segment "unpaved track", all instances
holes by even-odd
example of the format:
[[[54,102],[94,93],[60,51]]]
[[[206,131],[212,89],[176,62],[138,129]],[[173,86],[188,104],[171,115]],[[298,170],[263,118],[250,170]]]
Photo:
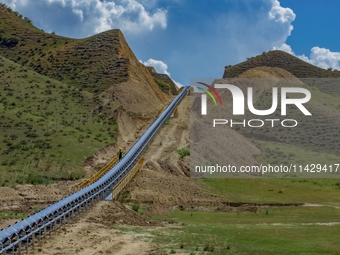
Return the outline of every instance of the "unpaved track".
[[[77,254],[81,255],[110,254],[120,255],[149,254],[158,249],[150,243],[142,241],[130,234],[125,234],[112,228],[113,225],[127,224],[148,225],[147,221],[143,220],[139,215],[125,208],[121,205],[105,201],[101,201],[85,213],[81,215],[75,222],[62,228],[54,233],[40,244],[37,244],[34,249],[30,249],[28,254],[47,255],[56,255]]]

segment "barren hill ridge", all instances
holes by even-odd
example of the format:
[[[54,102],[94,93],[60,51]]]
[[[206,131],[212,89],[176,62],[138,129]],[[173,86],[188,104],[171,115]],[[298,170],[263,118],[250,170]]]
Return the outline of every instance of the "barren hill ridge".
[[[233,78],[250,69],[256,67],[265,66],[274,67],[278,67],[286,70],[291,73],[296,77],[301,78],[323,78],[340,77],[340,71],[332,70],[327,70],[317,67],[306,62],[285,52],[277,50],[273,50],[254,57],[249,58],[245,61],[240,63],[233,66],[226,66],[223,77],[226,78]]]

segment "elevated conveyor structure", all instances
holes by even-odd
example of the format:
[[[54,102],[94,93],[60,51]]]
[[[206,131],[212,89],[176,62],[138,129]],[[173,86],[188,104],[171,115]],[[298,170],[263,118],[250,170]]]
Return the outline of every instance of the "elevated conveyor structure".
[[[111,200],[115,201],[120,195],[122,192],[130,183],[137,174],[141,168],[144,162],[144,157],[141,157],[135,166],[130,170],[128,174],[115,185],[112,190],[112,194],[110,194],[106,200]]]
[[[78,185],[77,188],[79,190],[95,182],[99,179],[106,173],[111,169],[113,168],[115,164],[117,164],[119,160],[117,155],[113,159],[102,168],[93,175],[88,179],[85,180]]]
[[[69,223],[72,218],[78,215],[99,200],[103,200],[111,194],[113,188],[126,176],[139,160],[143,152],[162,125],[173,113],[177,106],[185,96],[189,87],[184,87],[175,98],[151,125],[141,137],[118,163],[97,180],[92,183],[88,183],[80,190],[66,197],[30,216],[0,231],[0,254],[20,254],[23,250],[27,250],[29,246],[34,246],[36,242],[40,242],[41,238],[51,234],[55,230],[59,228],[63,225]]]

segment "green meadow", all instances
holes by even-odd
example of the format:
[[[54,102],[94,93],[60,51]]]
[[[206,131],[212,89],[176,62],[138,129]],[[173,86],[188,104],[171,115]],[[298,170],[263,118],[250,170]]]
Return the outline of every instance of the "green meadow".
[[[263,208],[258,212],[213,212],[191,211],[175,211],[166,217],[157,217],[153,219],[170,221],[174,223],[165,228],[155,227],[151,228],[139,227],[119,227],[123,231],[136,234],[146,241],[152,241],[160,248],[158,254],[252,254],[266,255],[273,254],[339,254],[340,213],[340,209],[327,206],[321,207],[279,207]]]

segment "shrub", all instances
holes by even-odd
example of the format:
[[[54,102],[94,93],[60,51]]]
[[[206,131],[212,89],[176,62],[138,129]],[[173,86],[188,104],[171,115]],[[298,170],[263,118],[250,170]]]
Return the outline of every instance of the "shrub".
[[[84,178],[85,175],[84,172],[78,171],[73,171],[69,173],[68,174],[67,179],[70,180],[77,180],[83,178]]]
[[[159,79],[155,77],[153,77],[156,83],[163,92],[169,93],[170,89],[169,84],[160,79]]]
[[[181,157],[182,158],[186,157],[184,156],[189,156],[190,154],[190,150],[187,149],[187,148],[183,148],[181,149],[177,149],[176,151]]]
[[[32,24],[32,22],[29,18],[25,17],[24,16],[23,20],[30,24]]]
[[[9,37],[5,35],[0,34],[0,44],[2,44],[6,46],[11,47],[15,46],[19,41],[19,38],[14,36]]]
[[[48,184],[49,182],[49,181],[45,179],[41,176],[34,172],[30,172],[26,177],[25,181],[23,182],[35,185],[42,184]]]
[[[214,251],[214,245],[209,243],[206,243],[203,249],[203,251],[210,251],[210,252]]]
[[[136,212],[138,212],[138,211],[140,207],[140,205],[138,204],[133,204],[132,206],[132,210]]]

